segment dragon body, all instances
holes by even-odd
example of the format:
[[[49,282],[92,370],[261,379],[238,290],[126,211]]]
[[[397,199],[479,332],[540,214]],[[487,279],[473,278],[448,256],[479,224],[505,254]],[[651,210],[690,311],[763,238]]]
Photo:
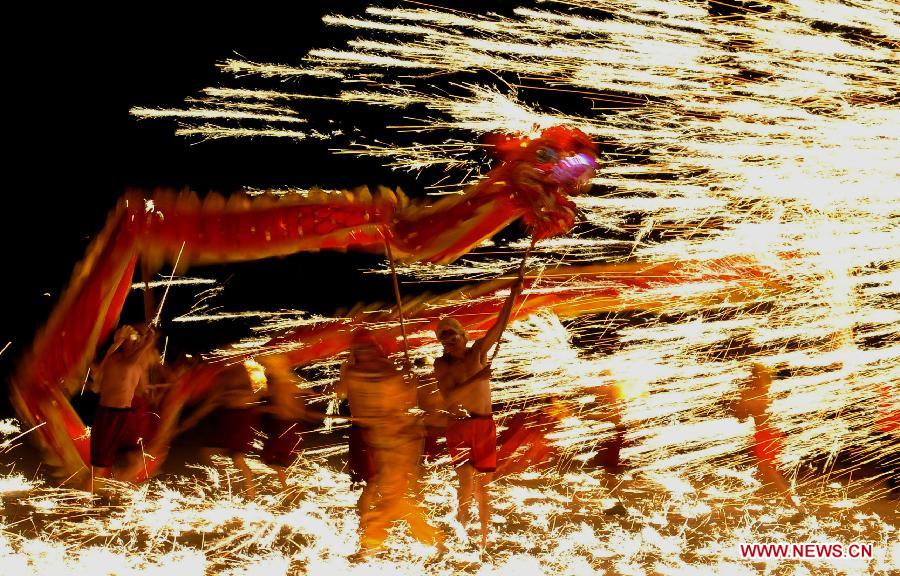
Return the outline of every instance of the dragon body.
[[[366,188],[330,193],[315,189],[305,196],[264,194],[255,198],[239,193],[226,198],[213,193],[200,200],[195,193],[161,191],[149,196],[134,192],[124,195],[77,267],[61,299],[10,381],[11,399],[22,421],[32,426],[50,464],[70,478],[86,472],[89,459],[89,433],[68,400],[83,384],[89,363],[116,326],[137,266],[149,272],[169,262],[181,270],[191,265],[244,261],[318,250],[391,251],[397,260],[448,263],[463,255],[516,219],[522,218],[535,240],[568,232],[577,214],[570,197],[585,188],[595,171],[596,151],[588,138],[576,129],[558,127],[545,130],[539,137],[495,136],[488,142],[502,162],[474,187],[437,201],[411,200],[399,190],[380,188],[373,195]],[[719,279],[727,287],[709,298],[719,301],[773,288],[774,273],[747,258],[718,262],[685,262],[651,266],[636,263],[559,268],[526,277],[525,290],[514,306],[513,320],[544,309],[565,317],[604,311],[661,309],[667,306],[665,299],[654,295],[657,288]],[[231,364],[252,357],[295,367],[331,358],[347,350],[353,329],[366,323],[386,350],[399,350],[398,310],[369,310],[281,334],[250,355],[205,363],[183,374],[166,393],[159,408],[160,423],[152,437],[145,439],[147,467],[131,475],[131,480],[148,476],[162,463],[182,408],[203,398],[215,384],[217,374]],[[411,350],[434,342],[433,327],[440,318],[449,314],[459,318],[472,337],[486,332],[495,319],[513,279],[497,279],[442,295],[413,299],[404,304]]]

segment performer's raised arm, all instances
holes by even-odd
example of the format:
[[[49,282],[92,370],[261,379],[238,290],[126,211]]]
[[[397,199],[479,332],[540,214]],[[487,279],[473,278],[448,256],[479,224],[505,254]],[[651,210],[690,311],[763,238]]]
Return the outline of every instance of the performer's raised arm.
[[[487,361],[487,354],[491,347],[498,343],[509,322],[513,307],[522,290],[524,278],[520,275],[511,287],[509,296],[503,306],[493,326],[486,332],[484,336],[473,343],[472,347],[480,356],[482,362]]]

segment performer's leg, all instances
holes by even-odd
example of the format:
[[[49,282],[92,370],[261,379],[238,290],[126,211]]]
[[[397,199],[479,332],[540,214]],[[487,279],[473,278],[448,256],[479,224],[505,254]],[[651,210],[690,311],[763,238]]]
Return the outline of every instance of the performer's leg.
[[[480,473],[475,475],[475,493],[478,503],[481,532],[481,539],[482,547],[486,547],[490,523],[491,509],[490,502],[489,485],[493,478],[493,474],[489,473]]]
[[[474,467],[467,462],[456,467],[456,472],[459,480],[458,495],[458,506],[457,519],[463,526],[467,525],[470,519],[470,508],[473,494],[474,482]]]
[[[370,513],[369,519],[365,524],[361,526],[360,537],[360,554],[365,557],[370,556],[379,550],[384,547],[385,540],[387,540],[389,523],[383,522],[376,510],[375,512]]]
[[[408,498],[404,498],[401,507],[402,512],[401,516],[408,524],[412,535],[417,541],[427,545],[435,546],[441,549],[444,539],[444,533],[427,521],[425,512],[420,505]]]
[[[275,471],[280,484],[283,491],[288,489],[286,478],[286,468],[282,465],[270,462],[267,462],[268,467],[274,471]]]
[[[374,508],[361,517],[361,550],[370,553],[383,547],[390,526],[403,515],[400,505],[406,486],[402,471],[397,465],[397,456],[395,451],[368,446],[373,459],[376,474],[367,483],[367,489]]]
[[[766,484],[774,486],[778,493],[786,499],[790,505],[802,514],[806,514],[805,509],[799,504],[795,500],[790,488],[781,474],[776,468],[766,461],[760,460],[758,463],[758,468]]]
[[[90,451],[91,475],[88,488],[93,493],[99,486],[95,480],[101,478],[110,478],[112,473],[123,437],[128,433],[129,413],[120,409],[108,408],[101,405],[98,409],[95,418],[90,440]]]
[[[243,477],[244,493],[249,498],[255,498],[256,494],[253,474],[246,462],[243,454],[239,453],[232,454],[232,460],[235,466],[241,473]]]
[[[441,554],[444,550],[443,545],[444,536],[442,532],[426,520],[425,510],[418,504],[422,491],[420,483],[420,465],[422,450],[422,440],[414,439],[398,448],[396,452],[399,457],[396,464],[398,471],[402,476],[400,483],[403,492],[399,494],[398,511],[397,517],[406,521],[414,538],[423,544],[436,546]]]
[[[381,505],[381,496],[379,492],[377,480],[374,476],[367,481],[357,504],[359,511],[360,554],[365,557],[372,555],[383,547],[388,535],[388,529],[391,523],[386,517]]]
[[[363,524],[364,520],[370,512],[374,501],[375,488],[373,479],[369,479],[364,486],[357,502],[357,508],[360,519],[360,524]]]

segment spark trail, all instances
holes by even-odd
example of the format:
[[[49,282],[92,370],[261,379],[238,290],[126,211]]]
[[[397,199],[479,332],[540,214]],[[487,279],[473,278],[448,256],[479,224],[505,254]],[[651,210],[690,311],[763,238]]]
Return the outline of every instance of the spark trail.
[[[574,124],[610,148],[595,180],[599,194],[578,199],[587,221],[599,227],[555,248],[542,263],[576,252],[580,261],[636,260],[650,263],[750,255],[777,269],[789,290],[765,302],[724,304],[712,310],[670,310],[620,334],[621,346],[605,359],[619,376],[639,379],[651,395],[687,394],[684,410],[658,413],[673,426],[701,423],[699,414],[717,414],[717,399],[746,375],[734,348],[741,346],[766,363],[791,369],[777,384],[779,425],[790,433],[790,454],[795,463],[852,446],[866,446],[875,455],[891,447],[866,440],[880,389],[895,398],[900,377],[896,328],[900,313],[891,299],[900,289],[895,250],[900,238],[894,218],[900,205],[896,164],[900,151],[896,126],[898,7],[890,2],[776,2],[763,12],[744,11],[730,17],[713,15],[705,2],[628,2],[579,0],[543,2],[515,9],[512,16],[469,14],[453,10],[369,7],[363,17],[328,16],[325,24],[357,34],[344,48],[311,50],[301,69],[310,78],[370,79],[370,87],[304,94],[274,90],[209,89],[197,102],[222,112],[234,101],[280,102],[324,96],[346,105],[397,109],[407,116],[404,125],[393,128],[394,142],[354,143],[343,151],[380,157],[392,166],[414,170],[437,166],[476,171],[483,167],[466,155],[473,139],[454,136],[502,130],[525,131],[562,123]],[[584,107],[563,113],[523,102],[531,86],[552,91],[582,93]],[[659,451],[678,449],[664,427],[643,443],[647,463],[660,460]],[[701,284],[658,294],[663,303],[717,287]],[[479,260],[473,266],[489,271],[509,270],[514,254],[506,261]],[[283,80],[291,73],[253,62],[254,73]],[[405,141],[409,132],[447,142],[426,147]],[[604,229],[624,232],[631,249],[603,238]],[[723,387],[699,396],[689,394],[705,378]],[[445,271],[410,267],[404,273],[425,280]],[[641,358],[656,359],[636,375],[628,367]],[[511,82],[479,83],[486,70]],[[654,411],[638,401],[632,408],[652,420]],[[459,273],[471,278],[472,266],[462,266]],[[183,115],[190,108],[156,113]],[[641,215],[637,230],[628,216]],[[699,464],[684,456],[682,466]]]
[[[510,15],[474,15],[444,8],[368,8],[363,16],[327,16],[325,24],[355,36],[343,46],[313,50],[296,68],[233,59],[221,67],[234,86],[207,89],[177,110],[134,109],[138,118],[174,118],[180,133],[205,138],[246,136],[301,139],[325,132],[342,153],[374,157],[399,170],[446,170],[461,183],[475,178],[485,167],[472,142],[487,131],[531,131],[562,122],[582,128],[605,147],[593,195],[577,199],[587,222],[574,238],[544,245],[538,262],[549,270],[559,260],[665,262],[751,256],[775,270],[784,290],[770,298],[691,306],[721,288],[715,282],[655,287],[655,313],[608,315],[563,322],[543,315],[516,325],[496,366],[496,400],[508,413],[561,394],[573,411],[552,439],[564,456],[558,482],[541,483],[529,474],[497,488],[500,555],[490,567],[497,572],[553,573],[600,567],[626,574],[755,573],[729,553],[729,547],[740,541],[849,539],[848,525],[881,545],[882,557],[870,563],[835,562],[815,568],[839,574],[900,568],[895,520],[871,507],[885,496],[880,484],[836,476],[868,462],[897,458],[897,435],[872,433],[881,410],[896,410],[900,379],[898,229],[898,49],[900,9],[895,2],[785,0],[726,16],[714,13],[706,1],[559,0],[524,4]],[[132,567],[138,561],[126,551],[139,534],[162,540],[173,530],[201,530],[199,517],[215,528],[239,517],[240,537],[215,544],[230,551],[229,569],[284,571],[288,562],[311,571],[356,570],[343,562],[353,547],[352,497],[327,452],[294,469],[292,479],[303,496],[284,514],[249,503],[214,500],[208,484],[198,480],[194,496],[154,481],[143,505],[165,510],[169,521],[149,527],[129,503],[107,520],[126,534],[126,545],[102,550]],[[750,431],[728,415],[724,402],[746,378],[751,358],[782,370],[772,387],[774,422],[788,437],[782,461],[807,505],[819,511],[799,525],[785,522],[789,512],[757,497],[746,450]],[[599,502],[607,496],[596,475],[580,473],[574,463],[611,429],[586,419],[593,408],[584,390],[613,378],[626,391],[630,473],[625,501],[637,530],[610,523],[560,523],[572,491]],[[300,105],[311,101],[394,114],[386,134],[349,140],[343,131],[317,126]],[[399,272],[410,281],[495,274],[514,268],[520,246],[500,245],[447,269],[409,266]],[[449,471],[431,471],[428,498],[439,522],[451,523]],[[422,560],[399,546],[380,569],[419,574]],[[170,565],[179,553],[196,566],[209,566],[212,554],[177,548],[148,558],[156,566]],[[434,571],[477,570],[461,545]],[[273,530],[279,526],[319,536],[286,548]],[[246,89],[240,79],[249,73],[271,83],[266,89]],[[55,543],[58,562],[81,562],[86,552],[66,553]],[[33,540],[16,544],[14,559],[41,549]],[[5,527],[0,540],[0,558],[14,539]],[[836,461],[852,451],[856,460],[833,467]],[[814,475],[802,470],[811,461],[821,466]],[[301,79],[284,91],[284,78]],[[550,106],[565,94],[568,105]]]

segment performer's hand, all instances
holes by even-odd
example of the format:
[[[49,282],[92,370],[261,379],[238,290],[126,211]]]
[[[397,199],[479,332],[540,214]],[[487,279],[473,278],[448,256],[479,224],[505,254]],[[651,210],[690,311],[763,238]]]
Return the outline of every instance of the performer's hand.
[[[139,338],[142,342],[147,343],[154,341],[156,339],[157,333],[154,326],[151,324],[144,324],[139,331]]]

